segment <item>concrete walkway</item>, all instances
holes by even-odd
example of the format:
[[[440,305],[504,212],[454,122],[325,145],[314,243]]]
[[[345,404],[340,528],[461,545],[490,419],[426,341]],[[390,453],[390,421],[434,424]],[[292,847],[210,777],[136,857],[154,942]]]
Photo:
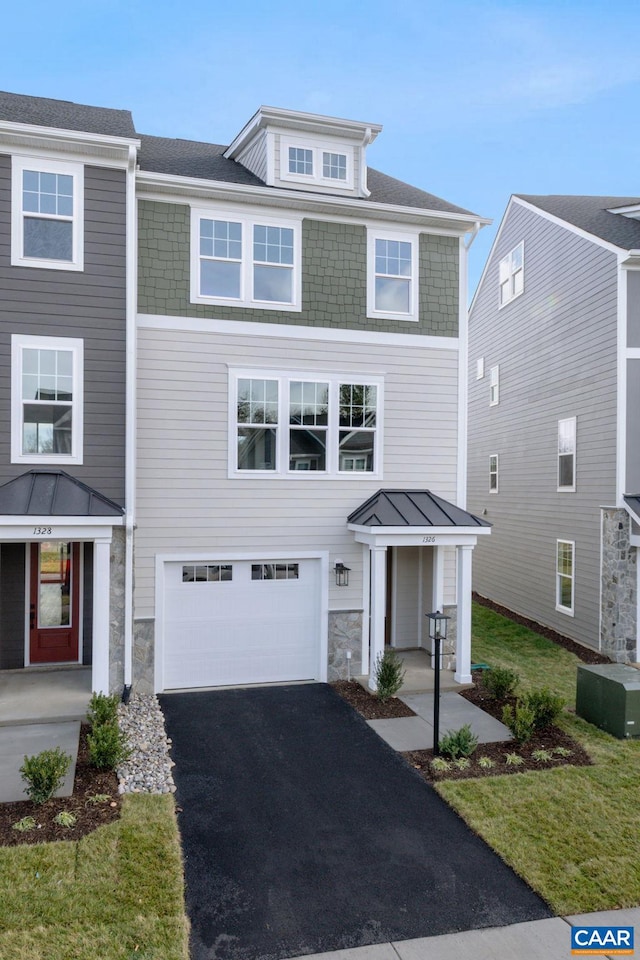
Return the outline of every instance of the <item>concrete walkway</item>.
[[[392,942],[308,956],[303,960],[571,960],[571,926],[629,926],[640,927],[640,908],[537,920],[505,926],[474,930],[434,937]],[[609,960],[610,954],[592,955],[593,960]]]

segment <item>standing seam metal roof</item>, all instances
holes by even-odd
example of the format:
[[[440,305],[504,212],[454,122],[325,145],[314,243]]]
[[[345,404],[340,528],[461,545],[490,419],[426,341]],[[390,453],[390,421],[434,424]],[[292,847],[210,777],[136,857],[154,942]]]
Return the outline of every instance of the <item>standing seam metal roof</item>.
[[[106,516],[121,517],[124,513],[123,507],[61,470],[38,470],[34,469],[0,486],[0,515],[9,516]]]
[[[360,526],[403,527],[491,527],[490,523],[462,509],[427,490],[385,490],[381,489],[350,514],[347,522]]]

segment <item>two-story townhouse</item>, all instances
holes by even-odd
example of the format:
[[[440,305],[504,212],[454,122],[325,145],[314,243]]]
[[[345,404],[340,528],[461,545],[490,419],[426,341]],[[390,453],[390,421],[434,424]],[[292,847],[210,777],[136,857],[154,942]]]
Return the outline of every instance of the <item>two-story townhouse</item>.
[[[471,554],[478,537],[490,526],[465,510],[466,304],[467,248],[484,219],[368,167],[366,153],[380,126],[262,106],[229,146],[142,136],[138,176],[137,471],[134,651],[134,679],[139,689],[167,689],[326,678],[371,673],[386,641],[397,647],[430,647],[425,613],[445,608],[456,622],[456,678],[470,680]]]
[[[640,541],[640,265],[640,202],[637,197],[515,196],[510,200],[472,304],[469,323],[469,506],[493,523],[493,536],[477,550],[473,586],[482,595],[620,661],[639,659],[638,548]]]
[[[129,112],[0,92],[0,402],[2,409],[0,437],[0,670],[18,670],[39,665],[90,664],[93,690],[121,689],[129,680],[126,647],[131,645],[132,563],[132,522],[126,507],[134,476],[125,466],[133,435],[126,417],[127,372],[128,322],[135,315],[135,171],[138,142]]]

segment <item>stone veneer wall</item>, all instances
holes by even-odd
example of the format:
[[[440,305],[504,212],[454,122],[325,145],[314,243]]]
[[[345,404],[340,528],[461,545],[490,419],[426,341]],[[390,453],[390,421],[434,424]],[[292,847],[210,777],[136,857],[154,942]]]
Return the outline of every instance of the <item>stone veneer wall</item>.
[[[351,651],[351,676],[359,675],[362,650],[362,636],[363,612],[355,609],[354,611],[330,611],[328,622],[328,671],[327,678],[329,682],[341,679],[348,679],[347,651]]]
[[[150,694],[154,692],[155,685],[154,680],[154,645],[155,619],[142,619],[134,621],[133,636],[133,688],[137,694]]]
[[[111,577],[110,581],[109,666],[109,688],[111,692],[121,694],[124,683],[124,630],[125,608],[125,560],[126,532],[124,527],[114,527],[110,551]]]
[[[453,337],[458,336],[459,274],[459,250],[457,238],[426,234],[419,237],[419,322],[366,317],[367,231],[364,225],[327,222],[304,218],[302,228],[302,309],[293,311],[194,303],[190,299],[190,210],[189,205],[142,200],[139,204],[139,272],[138,279],[139,309],[140,313],[334,328]]]
[[[637,548],[630,545],[631,519],[624,509],[607,508],[602,510],[601,631],[602,652],[616,662],[628,662],[635,659],[637,628]]]

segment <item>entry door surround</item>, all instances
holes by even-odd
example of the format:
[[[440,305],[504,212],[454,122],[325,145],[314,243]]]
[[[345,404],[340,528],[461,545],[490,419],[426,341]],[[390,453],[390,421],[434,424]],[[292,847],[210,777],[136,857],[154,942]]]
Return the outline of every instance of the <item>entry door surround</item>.
[[[29,663],[34,664],[78,663],[79,658],[80,622],[80,544],[75,542],[52,540],[30,543],[29,608]]]

